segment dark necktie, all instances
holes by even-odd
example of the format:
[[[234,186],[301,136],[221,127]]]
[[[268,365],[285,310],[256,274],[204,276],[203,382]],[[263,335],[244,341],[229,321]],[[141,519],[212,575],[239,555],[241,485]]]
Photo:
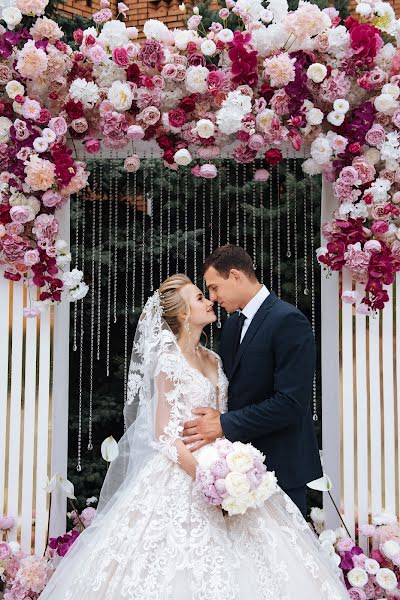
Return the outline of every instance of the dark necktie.
[[[233,349],[234,347],[234,354],[235,356],[240,346],[240,341],[243,325],[247,317],[246,317],[244,313],[240,313],[239,317],[236,323],[236,327],[235,334]]]

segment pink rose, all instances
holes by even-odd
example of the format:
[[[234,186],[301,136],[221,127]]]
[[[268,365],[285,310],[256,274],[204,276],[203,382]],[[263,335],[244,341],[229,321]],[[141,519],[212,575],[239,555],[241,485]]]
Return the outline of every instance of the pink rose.
[[[399,128],[400,128],[400,109],[399,109],[395,111],[392,116],[392,121],[395,126]]]
[[[387,232],[389,228],[389,225],[387,221],[379,220],[375,221],[374,221],[371,227],[373,234],[377,235],[381,235]]]
[[[124,167],[127,172],[137,172],[140,167],[140,160],[138,154],[133,155],[126,158],[124,163]]]
[[[135,141],[139,141],[143,139],[145,133],[142,127],[137,125],[132,125],[128,127],[127,134],[128,139]]]
[[[90,154],[95,154],[100,151],[101,147],[101,143],[98,139],[90,138],[84,142],[85,150]]]
[[[0,560],[3,560],[11,556],[11,549],[7,542],[0,542]]]
[[[48,124],[49,128],[53,130],[57,137],[61,137],[67,133],[68,127],[66,122],[64,118],[62,117],[57,117],[50,119],[50,120]]]
[[[121,47],[118,47],[113,50],[112,55],[113,60],[118,66],[122,68],[126,68],[129,66],[129,62],[130,62],[128,54],[125,48]]]
[[[267,169],[257,169],[254,174],[254,177],[255,181],[264,182],[268,180],[270,175]]]
[[[200,177],[200,165],[195,165],[195,166],[191,168],[191,171],[192,175],[197,176],[195,177]]]
[[[359,176],[357,171],[354,167],[350,166],[345,166],[341,171],[339,175],[339,177],[340,181],[349,186],[357,185],[360,183]]]
[[[0,517],[0,530],[5,531],[6,531],[12,528],[15,524],[15,520],[13,517],[9,516],[2,516],[4,517]]]
[[[199,173],[201,177],[208,179],[212,179],[216,177],[217,175],[217,170],[214,164],[207,164],[200,165],[200,169]]]
[[[224,74],[220,71],[219,70],[215,70],[210,72],[207,77],[207,83],[210,89],[216,89],[220,87],[224,78]]]
[[[172,110],[168,113],[168,119],[171,126],[175,128],[181,128],[186,121],[186,112],[181,108],[177,108]]]
[[[348,590],[348,592],[350,600],[366,600],[366,596],[365,592],[362,589],[353,587]]]
[[[224,20],[228,18],[230,13],[228,9],[226,8],[221,8],[219,12],[219,17]]]
[[[257,151],[261,149],[264,145],[264,141],[263,137],[259,134],[254,134],[252,135],[251,135],[248,141],[248,144],[251,149]]]
[[[40,262],[40,256],[38,250],[34,249],[25,252],[24,259],[24,263],[29,267],[30,267]]]
[[[153,106],[150,106],[146,108],[140,113],[139,114],[137,118],[143,121],[147,126],[151,126],[156,124],[159,121],[160,117],[160,112],[157,108]]]
[[[56,192],[51,189],[49,189],[43,194],[42,199],[43,204],[48,208],[52,208],[58,205],[63,199],[61,195],[57,192]]]
[[[33,220],[35,214],[33,210],[30,206],[22,205],[13,206],[10,210],[10,216],[13,221],[19,223],[23,224]]]
[[[83,117],[78,119],[74,119],[71,123],[72,128],[78,133],[84,133],[88,128],[88,124],[85,118]]]
[[[365,139],[368,144],[372,146],[377,146],[383,143],[385,139],[386,135],[385,130],[383,126],[379,124],[374,124],[368,131],[366,134]]]
[[[174,79],[177,73],[177,66],[171,63],[169,63],[165,65],[164,66],[161,73],[164,78],[170,80]]]
[[[359,179],[361,180],[361,184],[367,183],[373,180],[375,176],[376,172],[375,168],[367,159],[362,156],[358,156],[352,161],[352,165],[356,170],[358,174]]]

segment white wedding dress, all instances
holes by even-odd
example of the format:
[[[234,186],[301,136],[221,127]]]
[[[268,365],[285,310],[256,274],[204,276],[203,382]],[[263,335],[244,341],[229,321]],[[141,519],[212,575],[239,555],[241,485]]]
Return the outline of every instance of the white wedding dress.
[[[276,493],[259,509],[250,509],[245,515],[225,517],[220,508],[206,504],[192,479],[179,467],[174,443],[181,433],[183,421],[193,418],[192,408],[208,406],[226,411],[228,383],[219,360],[218,391],[206,377],[188,363],[167,332],[162,331],[167,345],[158,357],[155,380],[163,381],[155,419],[155,432],[161,433],[153,444],[153,453],[131,482],[126,481],[103,516],[96,517],[93,524],[81,534],[54,574],[41,596],[41,600],[227,600],[343,600],[349,597],[335,568],[321,551],[317,540],[297,508],[283,492]],[[130,379],[131,392],[140,386],[138,375],[131,368]]]

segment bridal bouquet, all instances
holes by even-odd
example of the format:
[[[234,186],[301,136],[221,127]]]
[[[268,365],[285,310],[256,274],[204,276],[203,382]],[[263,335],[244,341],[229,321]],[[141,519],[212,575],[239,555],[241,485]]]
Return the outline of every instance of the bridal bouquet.
[[[212,505],[221,506],[229,515],[244,514],[248,508],[255,508],[260,506],[277,491],[277,481],[274,472],[268,471],[264,462],[265,456],[249,443],[231,442],[226,439],[218,439],[215,443],[205,447],[199,452],[196,479],[202,494],[207,502]]]

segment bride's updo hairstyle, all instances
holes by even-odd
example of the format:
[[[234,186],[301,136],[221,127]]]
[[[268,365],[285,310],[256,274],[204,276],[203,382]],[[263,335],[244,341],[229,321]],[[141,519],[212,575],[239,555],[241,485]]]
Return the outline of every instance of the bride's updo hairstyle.
[[[160,298],[160,302],[163,312],[163,317],[173,333],[178,336],[180,327],[179,315],[188,311],[189,308],[180,293],[181,288],[188,284],[192,283],[189,277],[183,274],[177,274],[169,277],[162,283],[159,289]]]

